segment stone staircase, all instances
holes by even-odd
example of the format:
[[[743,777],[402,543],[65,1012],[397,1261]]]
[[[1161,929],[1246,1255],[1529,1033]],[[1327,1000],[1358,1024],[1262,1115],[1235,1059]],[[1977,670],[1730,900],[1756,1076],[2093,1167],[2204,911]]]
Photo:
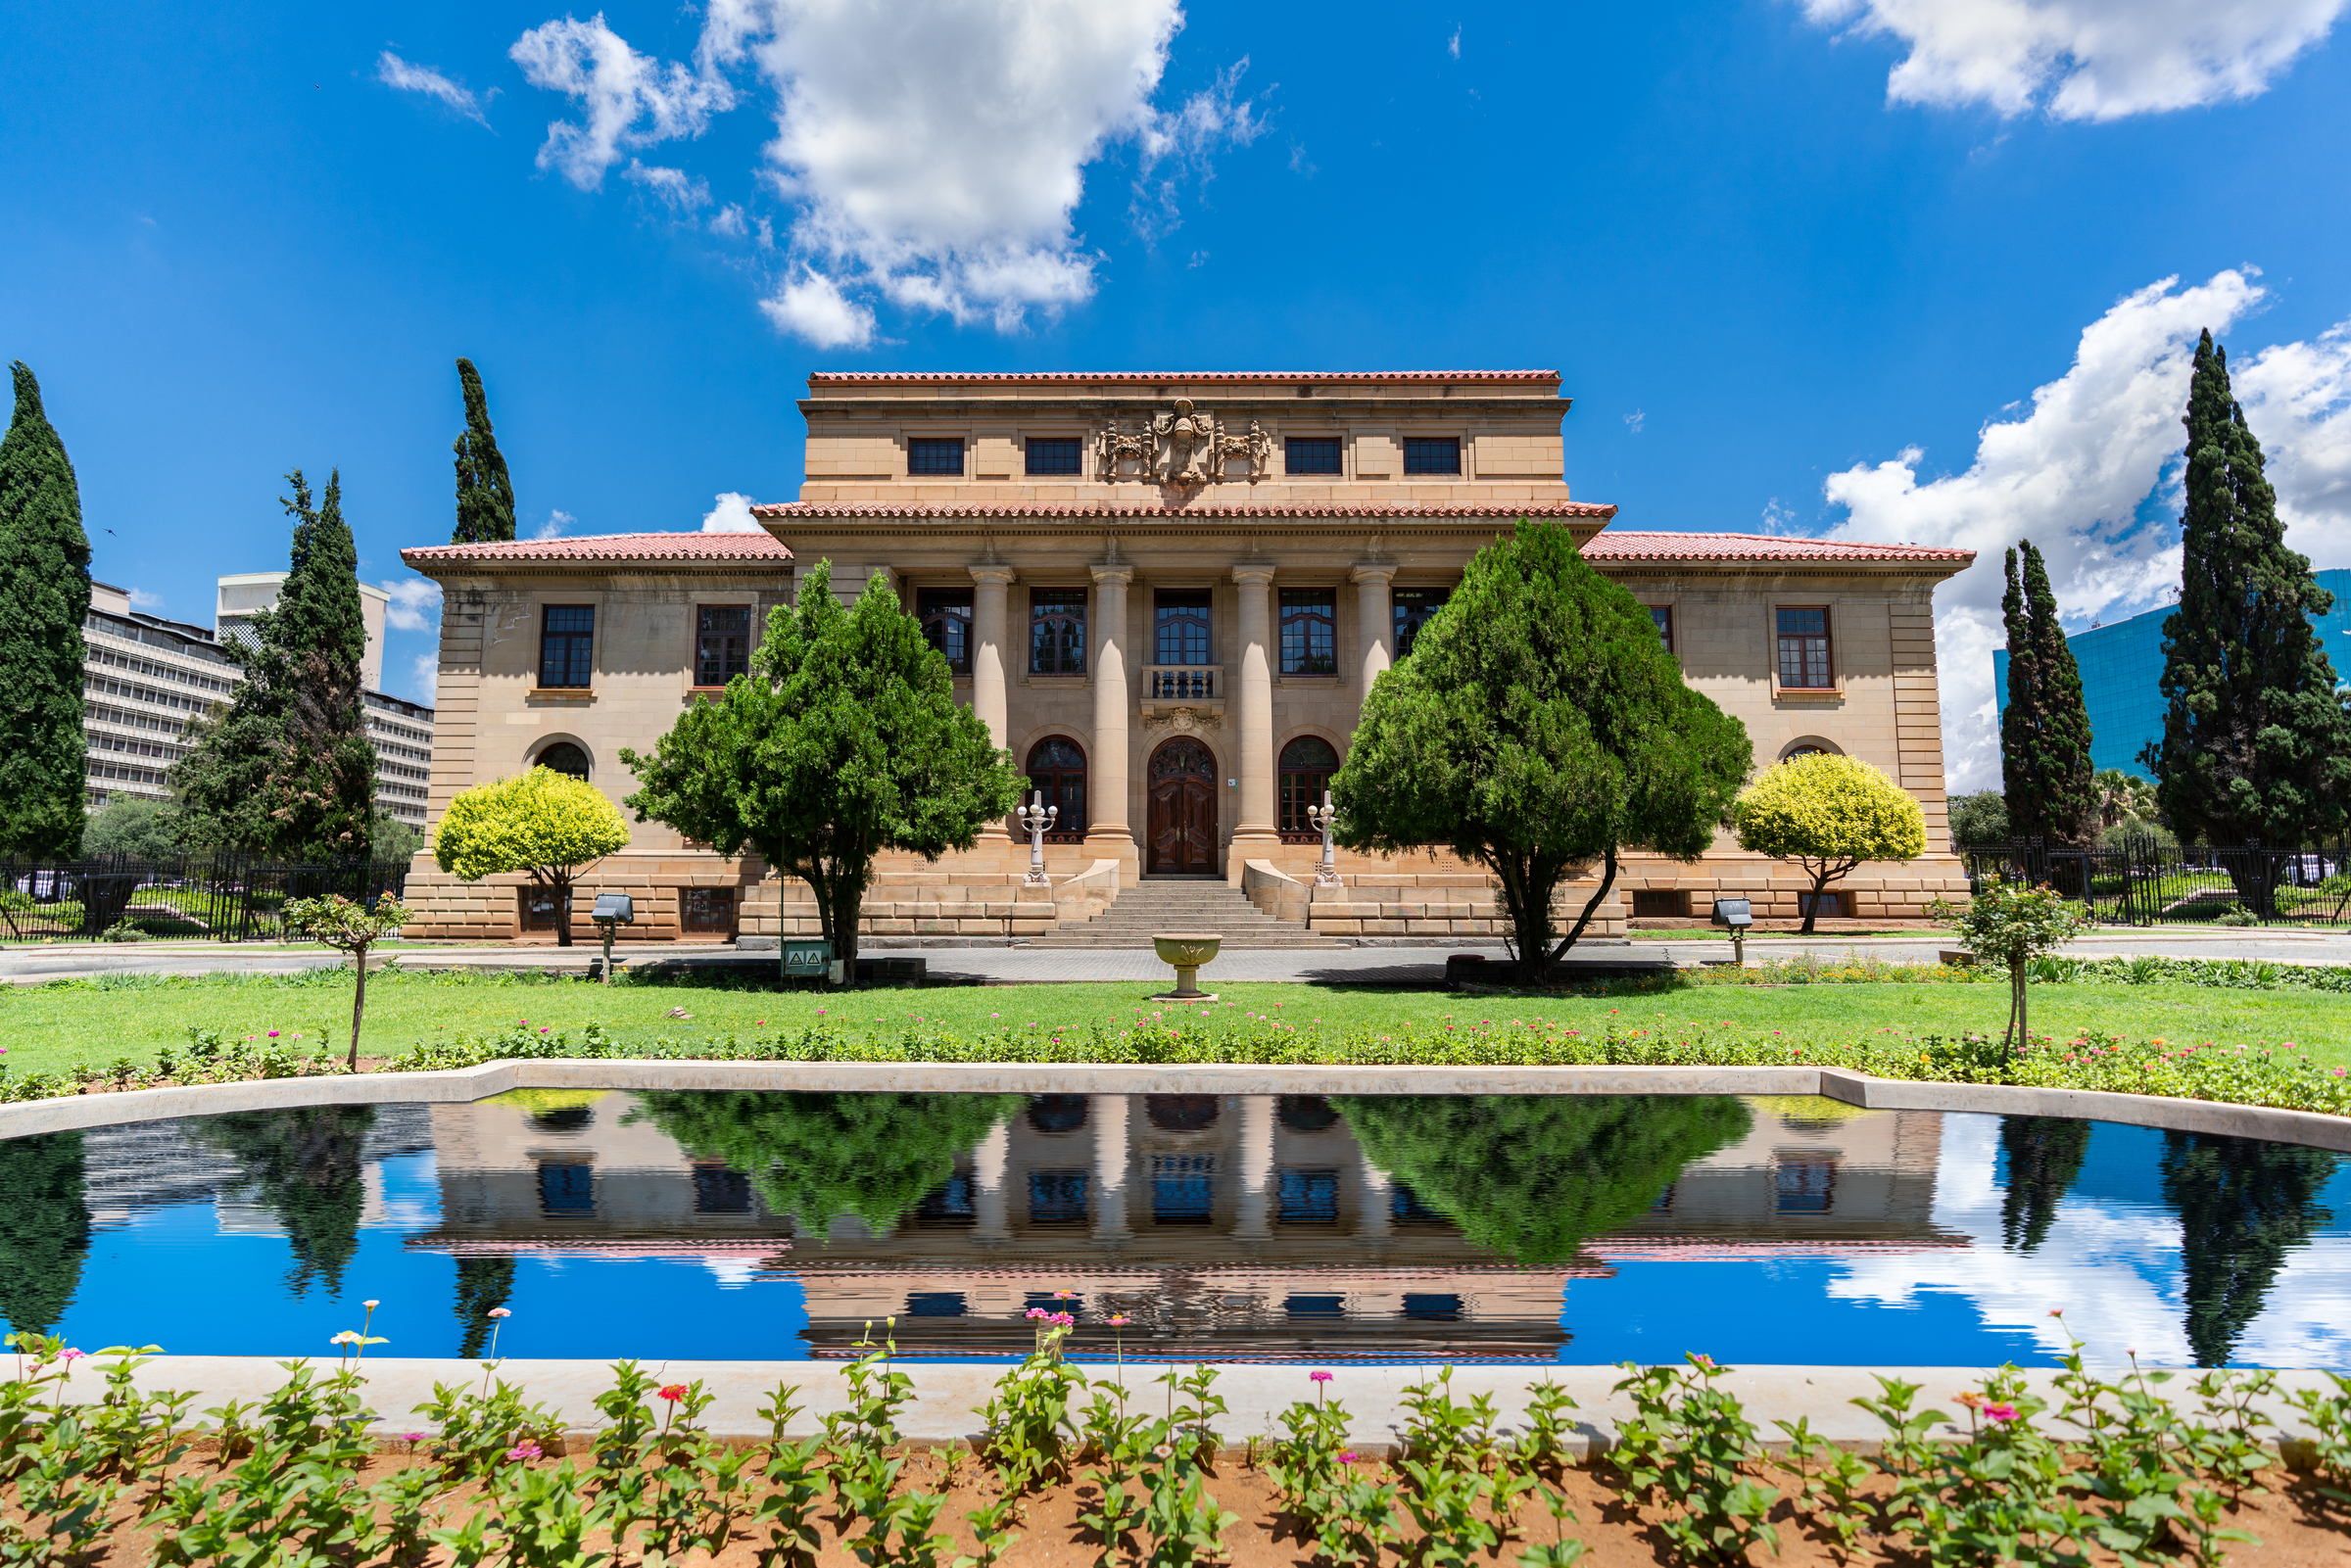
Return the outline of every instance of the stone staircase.
[[[1024,943],[1027,949],[1150,949],[1155,931],[1199,931],[1223,933],[1224,951],[1272,948],[1334,950],[1341,945],[1299,925],[1273,919],[1260,910],[1238,889],[1218,879],[1146,879],[1125,889],[1103,913],[1082,926],[1066,926]]]

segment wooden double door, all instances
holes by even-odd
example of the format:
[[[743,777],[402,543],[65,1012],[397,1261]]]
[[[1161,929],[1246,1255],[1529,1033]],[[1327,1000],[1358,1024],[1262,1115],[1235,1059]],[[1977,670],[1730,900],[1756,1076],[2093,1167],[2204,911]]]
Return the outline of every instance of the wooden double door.
[[[1148,810],[1146,872],[1154,874],[1215,874],[1218,836],[1218,771],[1214,755],[1204,743],[1186,736],[1168,739],[1153,752],[1147,769]]]

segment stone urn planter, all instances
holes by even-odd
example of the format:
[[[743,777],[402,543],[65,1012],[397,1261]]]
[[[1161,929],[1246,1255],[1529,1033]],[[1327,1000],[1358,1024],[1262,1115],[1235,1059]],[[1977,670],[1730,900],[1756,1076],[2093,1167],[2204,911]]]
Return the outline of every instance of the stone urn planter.
[[[1176,970],[1177,983],[1173,991],[1154,995],[1151,1000],[1197,1001],[1215,1001],[1214,993],[1203,993],[1197,986],[1197,971],[1216,957],[1221,949],[1222,933],[1169,932],[1152,935],[1157,956]]]

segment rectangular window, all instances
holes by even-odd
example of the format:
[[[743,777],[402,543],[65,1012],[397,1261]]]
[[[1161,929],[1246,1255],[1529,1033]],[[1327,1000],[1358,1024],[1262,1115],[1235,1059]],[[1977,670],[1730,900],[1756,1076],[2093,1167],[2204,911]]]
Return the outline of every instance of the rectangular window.
[[[1291,437],[1285,441],[1285,472],[1290,475],[1339,475],[1342,471],[1341,440],[1334,437]]]
[[[1154,601],[1155,631],[1154,663],[1161,665],[1205,665],[1211,662],[1211,592],[1201,591],[1157,591]]]
[[[1399,660],[1409,654],[1419,631],[1443,605],[1449,596],[1449,589],[1397,589],[1392,594],[1395,649],[1394,656]]]
[[[1461,443],[1459,438],[1407,438],[1403,439],[1405,474],[1459,474],[1461,470]]]
[[[1151,1157],[1151,1186],[1154,1222],[1160,1224],[1211,1224],[1213,1217],[1214,1157],[1194,1155],[1159,1155]]]
[[[1081,441],[1078,438],[1032,438],[1026,442],[1026,472],[1031,475],[1077,475],[1080,473]]]
[[[1338,1172],[1332,1169],[1283,1168],[1278,1171],[1278,1212],[1281,1222],[1301,1224],[1333,1224],[1338,1218]]]
[[[1832,918],[1846,918],[1847,910],[1844,890],[1833,890],[1818,893],[1799,891],[1798,895],[1799,916],[1810,916]]]
[[[540,1162],[537,1173],[543,1214],[552,1217],[580,1217],[594,1215],[594,1165],[584,1160],[567,1158]]]
[[[752,1191],[747,1174],[732,1169],[721,1164],[696,1163],[693,1170],[696,1213],[748,1213],[751,1210]]]
[[[908,1317],[963,1317],[967,1310],[967,1299],[963,1292],[917,1292],[907,1295],[905,1312]]]
[[[937,439],[916,438],[910,440],[908,446],[908,474],[913,475],[962,476],[964,470],[964,442],[960,439]]]
[[[1086,1220],[1088,1173],[1082,1169],[1052,1169],[1028,1171],[1031,1222],[1034,1224],[1082,1224]]]
[[[1826,607],[1778,608],[1777,612],[1778,670],[1779,684],[1784,689],[1830,689],[1834,688],[1829,611]]]
[[[535,886],[525,886],[519,890],[521,901],[521,928],[526,931],[552,931],[556,929],[557,896],[553,890]]]
[[[1053,675],[1082,675],[1085,669],[1087,590],[1080,589],[1036,589],[1031,591],[1031,673]]]
[[[1447,1224],[1446,1214],[1425,1205],[1405,1183],[1397,1182],[1391,1188],[1391,1220],[1398,1224]]]
[[[946,660],[952,673],[963,675],[972,673],[971,630],[974,607],[973,589],[919,589],[917,595],[917,613],[926,639]]]
[[[1816,1156],[1797,1156],[1778,1159],[1774,1170],[1774,1207],[1777,1213],[1824,1213],[1832,1211],[1836,1164],[1833,1159]]]
[[[1690,912],[1687,891],[1676,889],[1636,889],[1632,895],[1632,913],[1635,918],[1660,919],[1684,917]]]
[[[945,1184],[926,1197],[916,1211],[918,1223],[930,1226],[961,1227],[975,1224],[977,1218],[973,1176],[966,1172],[958,1172],[949,1176]]]
[[[596,607],[589,605],[544,605],[539,682],[540,689],[588,689],[592,684],[592,649]]]
[[[1344,1317],[1344,1297],[1339,1295],[1290,1295],[1285,1298],[1283,1306],[1284,1315],[1291,1318],[1331,1319]]]
[[[731,887],[687,887],[680,891],[681,927],[686,932],[733,934],[737,890]]]
[[[1450,1293],[1406,1293],[1403,1298],[1402,1315],[1409,1319],[1447,1322],[1460,1321],[1463,1315],[1463,1304],[1462,1296]]]
[[[1279,638],[1282,675],[1336,675],[1335,639],[1335,591],[1315,589],[1279,590]]]
[[[751,627],[751,609],[749,605],[708,606],[698,607],[696,660],[696,686],[709,688],[724,687],[734,676],[747,674]]]
[[[1674,652],[1673,609],[1668,606],[1650,606],[1650,613],[1663,647],[1669,654]]]

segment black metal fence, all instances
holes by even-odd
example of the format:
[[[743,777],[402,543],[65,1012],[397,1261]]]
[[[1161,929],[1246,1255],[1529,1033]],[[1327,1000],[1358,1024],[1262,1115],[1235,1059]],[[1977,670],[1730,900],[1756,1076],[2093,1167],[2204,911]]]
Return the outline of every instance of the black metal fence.
[[[82,940],[174,938],[225,941],[271,940],[285,936],[280,911],[288,901],[338,893],[370,904],[383,892],[399,897],[405,889],[407,861],[279,864],[228,853],[157,861],[103,856],[70,863],[24,863],[0,859],[0,945]]]
[[[2295,848],[2249,845],[2223,847],[2169,844],[2150,838],[2129,838],[2090,849],[2051,847],[2035,840],[1960,849],[1972,886],[1989,874],[2045,883],[2084,903],[2100,924],[2142,926],[2165,924],[2351,927],[2351,842]]]

